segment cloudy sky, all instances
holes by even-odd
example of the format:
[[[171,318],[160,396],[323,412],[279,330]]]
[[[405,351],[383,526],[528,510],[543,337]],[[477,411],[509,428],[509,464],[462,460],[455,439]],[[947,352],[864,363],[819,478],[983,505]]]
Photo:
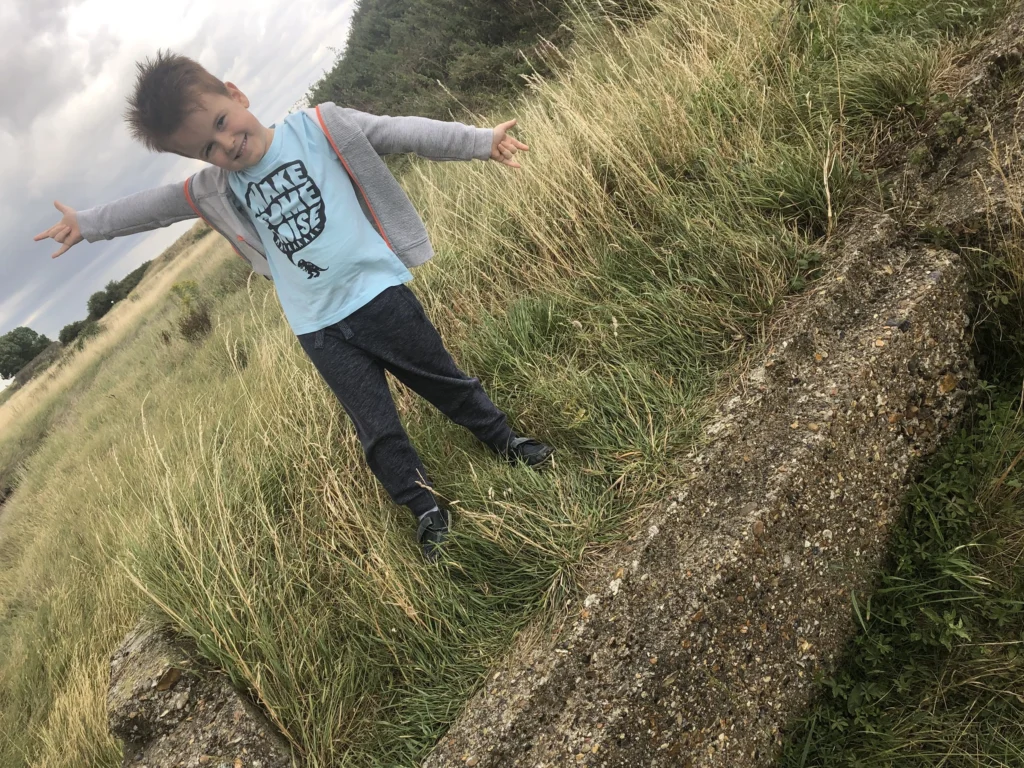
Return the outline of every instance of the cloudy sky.
[[[49,257],[57,248],[52,240],[36,243],[31,238],[59,220],[54,199],[81,210],[153,186],[185,178],[202,165],[173,155],[151,154],[131,141],[121,118],[135,75],[134,63],[165,47],[196,59],[217,76],[235,83],[250,99],[252,111],[266,126],[284,117],[333,63],[343,47],[355,0],[242,0],[141,2],[137,0],[1,0],[0,7],[0,200],[0,318],[0,335],[23,324],[54,339],[64,324],[85,317],[87,296],[157,254],[191,225],[185,222],[161,231],[91,244],[83,242],[56,260]]]

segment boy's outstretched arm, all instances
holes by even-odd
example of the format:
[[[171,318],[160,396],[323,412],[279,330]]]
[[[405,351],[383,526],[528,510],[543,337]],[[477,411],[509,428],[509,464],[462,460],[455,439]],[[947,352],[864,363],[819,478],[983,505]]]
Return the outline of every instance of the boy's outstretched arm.
[[[177,182],[135,194],[103,205],[80,211],[58,202],[54,204],[63,216],[54,226],[35,236],[36,242],[50,237],[62,246],[51,257],[56,258],[84,239],[92,242],[151,230],[196,217],[196,213],[188,203],[183,182]]]
[[[378,116],[329,103],[319,105],[324,119],[329,126],[334,113],[339,112],[357,125],[376,152],[381,155],[407,153],[414,153],[430,160],[495,160],[511,167],[520,167],[511,157],[516,151],[527,150],[526,146],[507,134],[508,129],[516,124],[514,119],[493,128],[479,128],[456,122],[440,121],[419,117],[402,117]]]
[[[76,211],[70,207],[63,204],[58,201],[54,201],[54,205],[62,215],[61,221],[34,237],[35,241],[51,238],[62,246],[50,257],[57,258],[83,239],[79,228]]]

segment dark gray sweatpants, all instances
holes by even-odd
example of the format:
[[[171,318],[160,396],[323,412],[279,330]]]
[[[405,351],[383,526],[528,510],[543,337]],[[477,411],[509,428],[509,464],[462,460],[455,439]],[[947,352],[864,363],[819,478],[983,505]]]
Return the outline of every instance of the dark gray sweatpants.
[[[405,285],[389,288],[344,319],[319,331],[298,335],[299,342],[351,418],[371,469],[394,501],[418,515],[431,509],[436,503],[429,489],[425,470],[400,421],[385,375],[385,370],[434,405],[452,421],[470,430],[481,442],[504,448],[513,436],[504,413],[493,404],[476,378],[471,378],[458,369],[415,295]]]

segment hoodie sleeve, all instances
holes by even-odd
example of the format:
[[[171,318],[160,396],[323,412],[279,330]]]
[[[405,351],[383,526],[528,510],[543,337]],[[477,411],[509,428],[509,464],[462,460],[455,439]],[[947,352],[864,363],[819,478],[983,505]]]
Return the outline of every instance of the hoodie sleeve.
[[[456,122],[439,121],[420,117],[402,117],[378,116],[328,103],[320,106],[323,111],[337,110],[356,123],[376,152],[380,155],[406,153],[414,153],[430,160],[489,160],[493,138],[493,129],[475,127]]]
[[[183,181],[137,193],[105,204],[77,212],[79,227],[84,238],[90,242],[115,238],[168,226],[177,222],[198,217],[187,199]]]

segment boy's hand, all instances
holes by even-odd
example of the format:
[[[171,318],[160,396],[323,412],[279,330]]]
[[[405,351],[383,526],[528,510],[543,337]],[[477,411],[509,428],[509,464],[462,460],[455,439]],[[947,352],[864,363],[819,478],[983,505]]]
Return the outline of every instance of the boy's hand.
[[[516,125],[517,120],[513,119],[494,127],[493,132],[492,148],[490,158],[501,163],[513,168],[522,168],[513,158],[518,150],[529,151],[529,147],[511,136],[507,135],[507,130]]]
[[[36,242],[50,237],[62,246],[59,250],[52,254],[50,258],[55,258],[63,254],[73,246],[83,240],[78,224],[77,213],[74,209],[55,200],[54,205],[62,214],[61,221],[33,238]]]

